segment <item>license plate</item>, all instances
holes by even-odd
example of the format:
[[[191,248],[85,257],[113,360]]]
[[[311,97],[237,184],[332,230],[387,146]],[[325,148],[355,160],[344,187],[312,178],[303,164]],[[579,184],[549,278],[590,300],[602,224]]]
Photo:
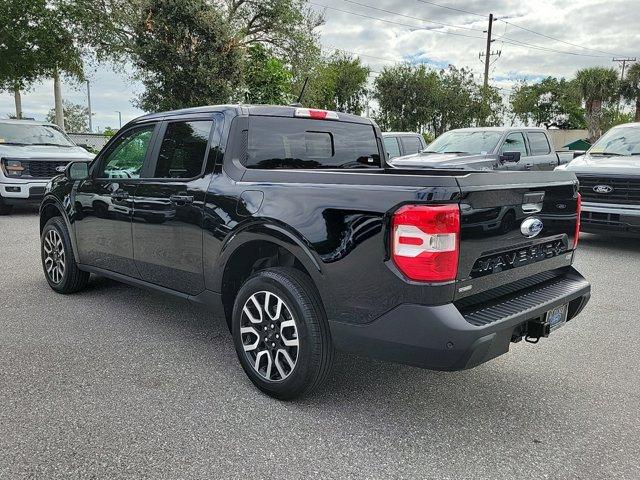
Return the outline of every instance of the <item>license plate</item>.
[[[559,328],[565,324],[567,319],[568,306],[566,303],[565,305],[559,306],[552,309],[547,312],[545,320],[549,323],[551,332]]]

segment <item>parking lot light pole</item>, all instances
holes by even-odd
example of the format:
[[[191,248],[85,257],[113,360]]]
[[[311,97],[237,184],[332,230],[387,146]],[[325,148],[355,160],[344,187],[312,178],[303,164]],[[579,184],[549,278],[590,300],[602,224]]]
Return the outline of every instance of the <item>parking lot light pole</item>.
[[[122,126],[121,115],[121,111],[116,111],[117,114],[118,112],[119,120],[119,130]]]

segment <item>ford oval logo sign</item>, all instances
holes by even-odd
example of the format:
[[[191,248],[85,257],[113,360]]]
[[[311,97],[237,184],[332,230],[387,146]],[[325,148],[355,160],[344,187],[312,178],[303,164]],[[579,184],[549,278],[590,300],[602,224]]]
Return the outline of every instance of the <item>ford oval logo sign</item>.
[[[538,235],[542,231],[543,227],[543,223],[539,218],[531,217],[533,218],[528,218],[523,221],[521,225],[521,234],[528,238],[532,238]]]
[[[600,194],[607,194],[613,192],[614,188],[612,186],[608,185],[596,185],[593,187],[593,191]]]

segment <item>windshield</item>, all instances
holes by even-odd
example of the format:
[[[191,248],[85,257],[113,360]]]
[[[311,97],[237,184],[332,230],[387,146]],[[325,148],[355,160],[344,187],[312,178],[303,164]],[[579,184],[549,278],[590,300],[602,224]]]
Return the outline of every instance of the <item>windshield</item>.
[[[10,123],[0,123],[0,144],[25,145],[51,145],[69,147],[76,146],[68,137],[55,127],[46,125]]]
[[[614,128],[610,130],[597,141],[589,150],[589,154],[594,155],[618,155],[623,156],[640,155],[640,126],[624,127]]]
[[[491,152],[495,147],[502,134],[494,131],[450,131],[443,134],[433,141],[424,151],[430,153],[456,153],[481,154]]]

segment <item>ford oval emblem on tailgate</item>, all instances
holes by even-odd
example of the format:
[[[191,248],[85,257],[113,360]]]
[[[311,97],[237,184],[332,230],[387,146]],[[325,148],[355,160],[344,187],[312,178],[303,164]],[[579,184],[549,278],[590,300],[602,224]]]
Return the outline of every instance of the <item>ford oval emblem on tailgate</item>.
[[[593,191],[600,194],[607,194],[613,192],[614,188],[612,186],[608,185],[596,185],[593,187]]]
[[[538,218],[532,217],[524,220],[521,225],[521,232],[524,236],[528,238],[532,238],[538,235],[542,231],[543,227],[543,222]]]

